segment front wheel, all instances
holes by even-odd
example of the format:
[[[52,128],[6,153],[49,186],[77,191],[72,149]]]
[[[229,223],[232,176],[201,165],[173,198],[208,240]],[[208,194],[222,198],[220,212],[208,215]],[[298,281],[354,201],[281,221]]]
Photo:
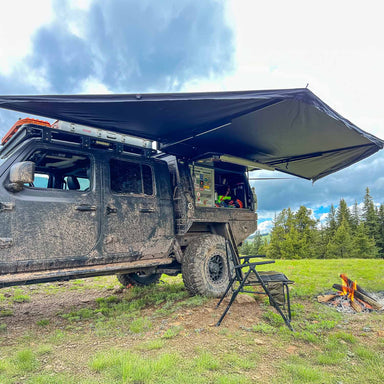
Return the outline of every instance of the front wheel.
[[[161,278],[161,274],[149,274],[143,271],[144,272],[140,272],[125,274],[121,274],[117,275],[117,277],[120,283],[125,286],[131,285],[140,286],[146,286],[152,284],[157,284]]]
[[[182,270],[183,280],[186,287],[192,294],[199,294],[212,297],[219,297],[223,295],[229,283],[229,279],[228,264],[226,254],[225,239],[221,236],[209,234],[210,235],[203,235],[188,246],[185,252],[182,264]]]

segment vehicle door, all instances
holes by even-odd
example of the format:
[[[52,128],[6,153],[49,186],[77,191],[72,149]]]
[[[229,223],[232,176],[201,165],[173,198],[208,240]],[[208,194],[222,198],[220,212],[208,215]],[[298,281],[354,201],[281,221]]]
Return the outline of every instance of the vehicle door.
[[[51,269],[63,267],[79,266],[89,264],[96,255],[94,250],[100,234],[100,219],[99,215],[100,193],[96,180],[99,171],[93,156],[85,151],[59,148],[55,146],[43,146],[38,148],[34,147],[21,157],[19,161],[33,161],[35,165],[35,181],[30,185],[25,185],[23,190],[19,192],[8,192],[14,205],[11,217],[11,225],[12,247],[7,249],[8,255],[1,253],[2,262],[6,261],[17,266],[17,272],[44,269]]]
[[[139,160],[128,158],[111,157],[105,164],[105,178],[107,182],[104,189],[104,231],[103,251],[116,260],[129,258],[133,259],[157,257],[163,256],[170,248],[173,236],[173,225],[172,208],[170,198],[161,200],[160,189],[156,182],[156,170],[157,165],[149,160]]]

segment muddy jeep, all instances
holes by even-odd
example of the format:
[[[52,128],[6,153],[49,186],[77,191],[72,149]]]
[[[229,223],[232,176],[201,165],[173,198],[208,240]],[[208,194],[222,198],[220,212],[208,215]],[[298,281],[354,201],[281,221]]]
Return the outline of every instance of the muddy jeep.
[[[3,139],[0,164],[0,287],[114,274],[123,285],[145,285],[157,282],[162,274],[175,275],[182,273],[186,288],[194,294],[220,296],[228,284],[230,264],[227,258],[228,230],[236,246],[256,230],[255,199],[247,179],[245,166],[219,160],[213,156],[192,162],[156,151],[148,140],[63,122],[49,123],[38,120],[24,119],[17,122]]]

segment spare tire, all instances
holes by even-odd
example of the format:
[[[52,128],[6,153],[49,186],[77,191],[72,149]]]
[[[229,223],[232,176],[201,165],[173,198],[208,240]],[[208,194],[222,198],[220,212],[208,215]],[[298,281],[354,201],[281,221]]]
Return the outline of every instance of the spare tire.
[[[223,295],[229,283],[229,278],[228,265],[226,253],[225,240],[222,236],[207,234],[196,239],[188,245],[184,254],[182,265],[182,274],[185,287],[193,294],[199,294],[211,297],[219,297]]]
[[[152,284],[157,284],[161,278],[161,274],[147,274],[143,271],[141,272],[132,273],[126,274],[121,274],[117,275],[117,278],[120,283],[125,286],[131,285],[140,286],[146,286]]]

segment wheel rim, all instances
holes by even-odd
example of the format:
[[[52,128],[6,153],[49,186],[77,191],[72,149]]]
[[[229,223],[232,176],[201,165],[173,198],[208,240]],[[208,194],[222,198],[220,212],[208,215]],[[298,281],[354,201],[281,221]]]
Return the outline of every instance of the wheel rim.
[[[208,271],[209,279],[210,279],[212,283],[217,284],[221,283],[222,279],[223,279],[225,267],[225,263],[223,257],[219,255],[214,255],[216,256],[211,257],[208,264]]]

